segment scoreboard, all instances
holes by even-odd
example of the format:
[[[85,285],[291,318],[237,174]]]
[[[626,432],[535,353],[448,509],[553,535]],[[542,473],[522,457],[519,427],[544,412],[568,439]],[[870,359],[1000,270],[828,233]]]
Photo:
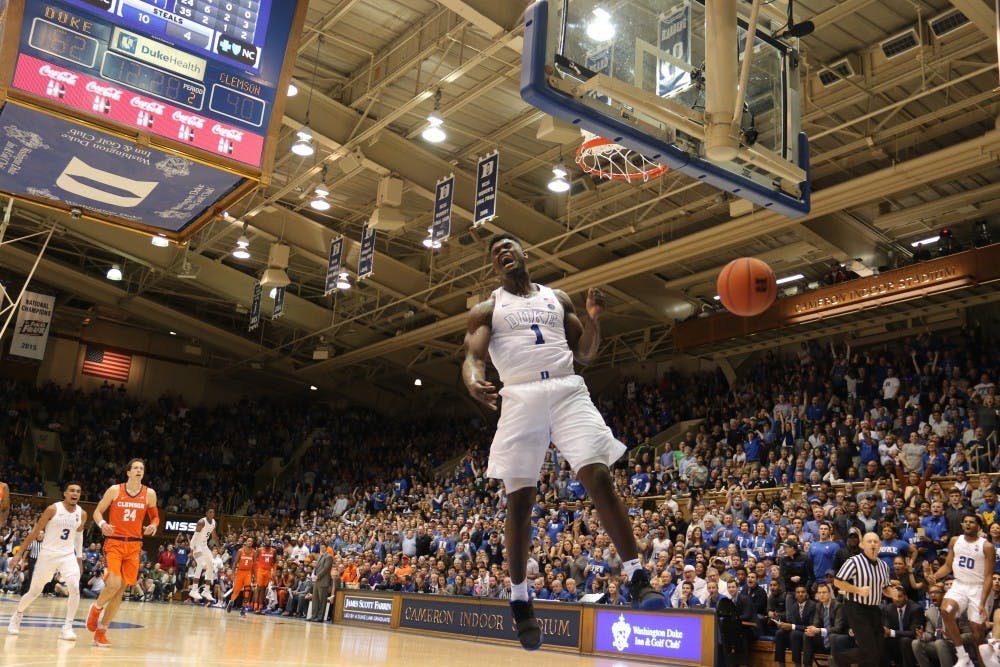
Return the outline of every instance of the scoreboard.
[[[10,0],[4,30],[3,66],[7,68],[8,103],[19,104],[133,141],[135,148],[161,151],[255,181],[267,178],[294,52],[304,15],[305,0]],[[256,183],[238,183],[188,220],[168,223],[132,210],[117,216],[99,196],[96,205],[53,195],[57,203],[78,207],[100,218],[150,231],[166,231],[177,239],[192,232],[201,218],[224,206],[226,202],[252,188]],[[6,179],[0,158],[0,190],[16,196],[19,178]],[[106,162],[98,172],[114,168]],[[131,177],[128,167],[121,177]]]

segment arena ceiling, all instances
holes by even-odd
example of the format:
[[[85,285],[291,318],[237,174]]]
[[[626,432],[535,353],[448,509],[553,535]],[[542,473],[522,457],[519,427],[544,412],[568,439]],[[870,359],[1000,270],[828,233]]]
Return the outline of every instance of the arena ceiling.
[[[595,181],[573,168],[571,193],[555,196],[546,187],[553,165],[577,147],[537,139],[542,113],[522,102],[518,94],[524,3],[489,0],[311,0],[293,76],[299,94],[289,99],[271,182],[196,234],[187,248],[151,246],[147,237],[15,203],[6,240],[57,226],[34,279],[58,291],[56,328],[86,338],[86,323],[102,318],[197,342],[202,354],[177,359],[207,365],[214,375],[249,382],[290,381],[384,408],[470,405],[459,377],[461,336],[468,306],[496,287],[487,265],[484,238],[500,230],[516,233],[528,248],[533,279],[565,289],[579,304],[588,285],[600,285],[611,298],[601,365],[663,359],[671,353],[671,328],[677,320],[714,307],[714,276],[728,260],[749,254],[767,260],[779,276],[803,273],[804,283],[820,280],[833,262],[858,262],[869,267],[905,265],[914,253],[911,244],[948,225],[962,244],[972,244],[976,220],[996,221],[1000,212],[1000,132],[998,126],[996,16],[985,0],[801,0],[795,3],[796,21],[813,20],[817,30],[803,40],[803,127],[812,141],[813,211],[799,220],[759,211],[733,217],[728,196],[675,173],[640,185]],[[329,241],[342,233],[352,278],[357,268],[361,230],[375,209],[379,180],[390,174],[403,180],[402,229],[377,236],[374,276],[333,297],[323,295]],[[247,334],[247,307],[273,241],[291,245],[286,313],[273,323],[265,297],[262,328]],[[494,148],[502,155],[497,219],[476,230],[471,227],[476,160]],[[451,173],[457,177],[453,238],[438,251],[425,248],[436,180]],[[40,236],[0,247],[0,265],[15,276],[27,276],[41,246]],[[431,145],[420,137],[438,89],[449,139]],[[299,129],[307,123],[319,143],[316,156],[301,159],[288,151]],[[881,43],[912,29],[918,44],[901,56],[886,58]],[[322,180],[330,188],[333,207],[322,215],[307,205],[313,190]],[[230,255],[243,225],[248,224],[251,260],[239,261]],[[968,20],[945,32],[930,25],[957,10]],[[124,261],[125,281],[112,284],[103,277],[111,263]],[[820,73],[847,62],[852,74],[832,82]],[[330,359],[314,360],[315,349],[330,348]],[[774,0],[773,11],[784,12],[784,0]]]

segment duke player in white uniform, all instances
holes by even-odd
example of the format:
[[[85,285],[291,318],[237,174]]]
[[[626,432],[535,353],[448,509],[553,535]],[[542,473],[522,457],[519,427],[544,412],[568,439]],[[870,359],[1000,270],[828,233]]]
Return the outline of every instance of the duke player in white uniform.
[[[531,282],[526,265],[527,254],[514,236],[500,233],[489,240],[491,262],[502,283],[489,299],[471,308],[465,339],[466,355],[463,366],[463,379],[471,396],[491,409],[497,410],[498,389],[486,378],[486,357],[490,357],[504,386],[499,394],[503,399],[501,415],[490,452],[487,476],[503,480],[507,501],[504,541],[512,586],[511,606],[515,629],[522,646],[530,651],[540,647],[543,639],[528,595],[526,573],[530,544],[531,510],[541,467],[550,442],[556,446],[583,483],[600,516],[601,523],[620,553],[634,605],[649,609],[663,608],[666,600],[650,586],[650,573],[642,568],[629,517],[614,488],[609,468],[624,453],[625,447],[615,439],[593,404],[583,378],[574,373],[574,359],[585,364],[596,358],[600,340],[598,321],[603,312],[604,296],[594,287],[588,291],[585,317],[579,317],[566,293]]]
[[[32,544],[44,530],[44,536],[35,567],[30,589],[20,600],[8,626],[8,635],[20,634],[20,625],[24,613],[57,571],[64,577],[69,591],[65,621],[58,638],[68,641],[77,640],[72,625],[80,600],[80,582],[83,554],[83,529],[88,515],[78,504],[82,489],[79,483],[69,481],[63,491],[63,501],[51,505],[45,509],[37,523],[23,541],[22,545]],[[12,570],[17,566],[25,553],[25,549],[21,549],[10,564]]]
[[[188,570],[188,576],[190,580],[189,596],[195,601],[216,602],[211,592],[216,578],[216,571],[213,560],[209,539],[214,539],[216,545],[221,544],[216,531],[216,511],[214,507],[209,507],[206,511],[206,516],[199,520],[191,540],[191,547],[196,566]],[[198,593],[198,582],[204,572],[206,582]]]
[[[930,583],[934,583],[949,572],[953,573],[955,581],[945,595],[942,607],[945,631],[956,648],[958,659],[954,667],[969,667],[973,664],[963,645],[956,617],[966,612],[977,646],[984,643],[987,612],[992,606],[992,573],[995,561],[995,549],[991,542],[981,535],[982,523],[979,516],[970,512],[964,516],[961,524],[964,535],[953,537],[950,542],[947,559],[939,569],[928,577]]]

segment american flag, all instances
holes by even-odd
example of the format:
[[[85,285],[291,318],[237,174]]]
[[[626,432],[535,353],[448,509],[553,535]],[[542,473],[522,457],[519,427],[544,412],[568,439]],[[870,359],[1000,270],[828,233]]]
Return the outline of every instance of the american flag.
[[[128,382],[132,358],[131,355],[113,352],[100,348],[87,346],[82,372],[85,374],[117,381]]]

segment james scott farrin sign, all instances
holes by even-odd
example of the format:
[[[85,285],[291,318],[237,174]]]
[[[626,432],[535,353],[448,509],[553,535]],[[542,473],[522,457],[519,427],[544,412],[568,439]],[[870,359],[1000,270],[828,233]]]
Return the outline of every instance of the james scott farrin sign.
[[[8,102],[0,114],[0,191],[36,200],[55,200],[69,207],[77,207],[101,217],[110,217],[178,233],[245,180],[239,176],[152,148],[137,146],[127,140]]]
[[[702,663],[704,647],[703,622],[712,620],[710,616],[694,615],[633,613],[618,609],[596,610],[594,650],[598,652],[624,655],[643,656],[663,660],[692,662],[698,664]]]
[[[346,593],[344,596],[342,616],[343,620],[377,624],[387,626],[391,625],[394,597],[370,597]]]

